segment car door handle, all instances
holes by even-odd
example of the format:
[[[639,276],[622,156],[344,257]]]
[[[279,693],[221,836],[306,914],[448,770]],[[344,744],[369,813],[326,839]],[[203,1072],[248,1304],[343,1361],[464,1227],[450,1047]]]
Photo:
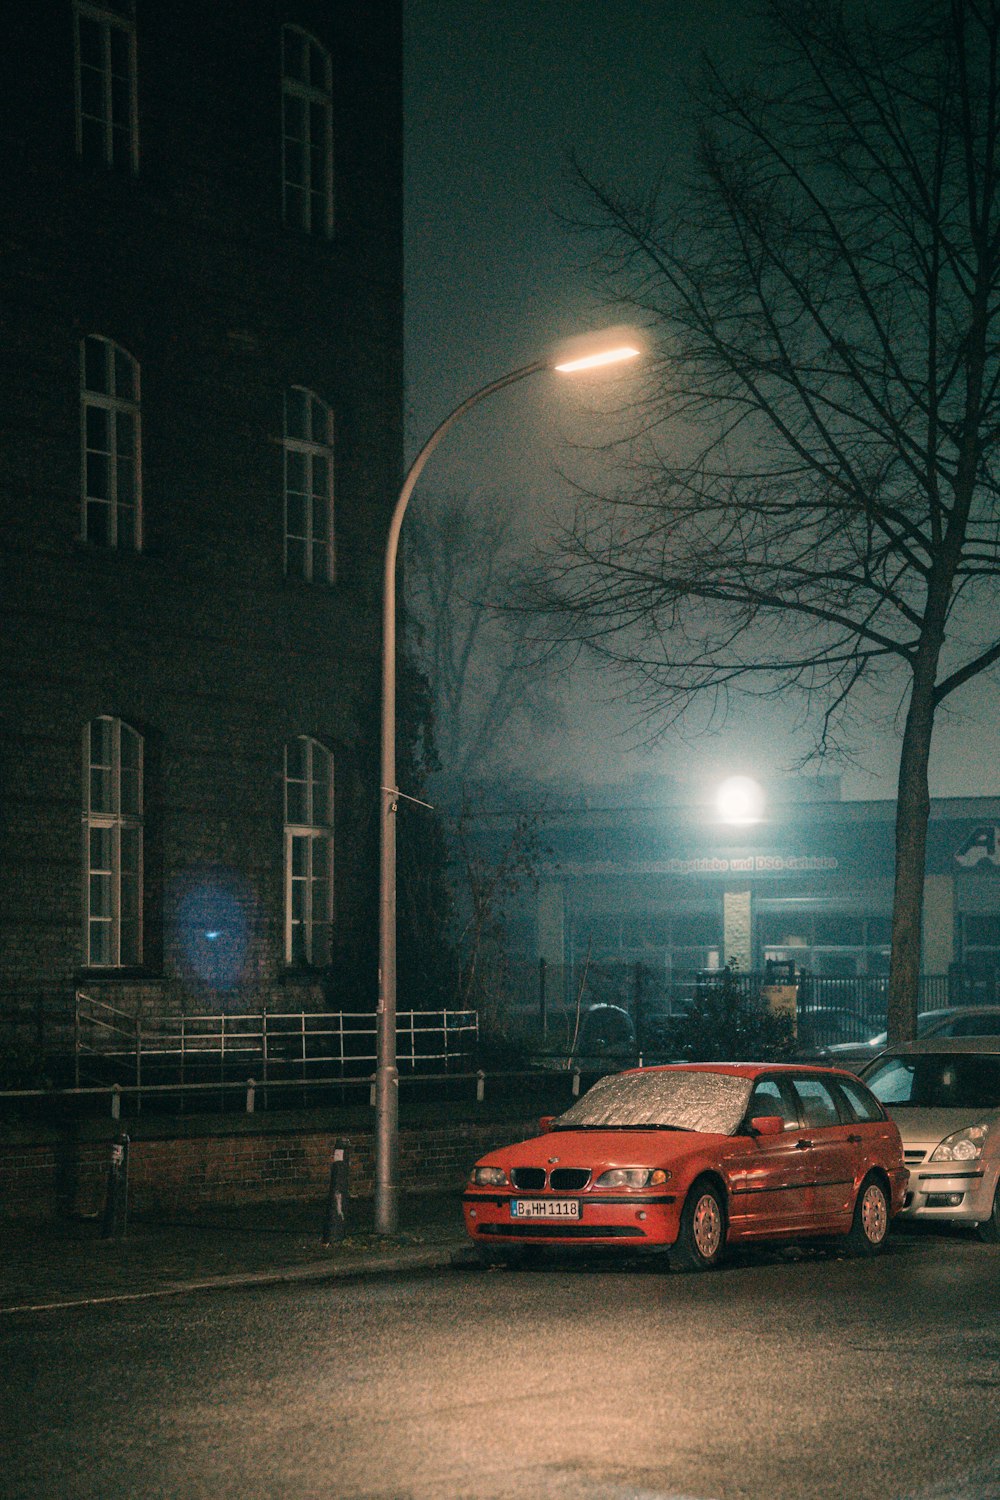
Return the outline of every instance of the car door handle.
[[[863,1138],[857,1134],[849,1134],[847,1139],[850,1144],[863,1144]]]
[[[795,1149],[802,1150],[811,1148],[814,1144],[813,1139],[800,1138],[795,1144]]]

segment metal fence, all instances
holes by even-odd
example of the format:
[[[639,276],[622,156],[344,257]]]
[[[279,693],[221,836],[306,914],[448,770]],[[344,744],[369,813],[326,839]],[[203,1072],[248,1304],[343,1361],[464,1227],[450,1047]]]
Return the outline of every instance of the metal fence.
[[[683,1018],[698,999],[725,983],[746,1004],[760,1003],[762,986],[781,981],[774,973],[719,971],[683,974],[640,962],[585,962],[563,967],[542,964],[530,972],[526,965],[518,988],[521,1023],[540,1028],[553,1043],[574,1035],[578,1015],[597,1005],[613,1005],[627,1012],[634,1024],[641,1050],[648,1051],[666,1022]],[[865,1040],[885,1027],[889,982],[887,976],[836,977],[799,972],[795,977],[797,1017],[815,1045]],[[917,1007],[921,1011],[993,999],[976,977],[957,967],[949,974],[920,976]]]
[[[301,1082],[366,1078],[376,1062],[376,1016],[369,1012],[271,1012],[141,1017],[81,991],[76,994],[74,1033],[74,1085],[119,1083],[141,1091],[159,1085],[213,1083],[251,1075],[263,1085],[294,1079]],[[444,1071],[474,1064],[478,1047],[478,1013],[473,1010],[454,1011],[400,1011],[397,1016],[397,1059],[400,1070],[425,1071],[431,1064]]]

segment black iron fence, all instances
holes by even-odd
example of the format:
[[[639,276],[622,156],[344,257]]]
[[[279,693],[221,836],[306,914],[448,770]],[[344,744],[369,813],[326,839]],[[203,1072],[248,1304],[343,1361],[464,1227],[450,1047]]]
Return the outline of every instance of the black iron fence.
[[[587,1011],[596,1006],[617,1007],[631,1018],[641,1053],[655,1051],[666,1022],[681,1021],[701,997],[725,983],[744,1005],[763,1004],[762,989],[784,980],[780,970],[745,972],[722,970],[672,974],[644,963],[596,963],[585,961],[561,968],[543,963],[530,970],[526,965],[517,988],[521,1023],[533,1032],[541,1031],[553,1048],[570,1047]],[[800,971],[791,977],[797,1025],[812,1047],[868,1039],[885,1028],[888,994],[888,976],[823,976]],[[956,966],[948,974],[920,976],[917,1009],[922,1011],[997,999],[993,978]]]

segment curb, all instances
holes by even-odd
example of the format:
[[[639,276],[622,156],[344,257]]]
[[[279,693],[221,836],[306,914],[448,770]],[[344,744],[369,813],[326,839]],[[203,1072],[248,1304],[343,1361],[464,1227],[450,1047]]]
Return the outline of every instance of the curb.
[[[457,1242],[440,1246],[402,1250],[373,1256],[359,1255],[344,1259],[334,1264],[295,1266],[259,1272],[234,1272],[202,1279],[191,1278],[140,1291],[99,1294],[63,1299],[0,1306],[0,1317],[16,1314],[63,1311],[72,1309],[143,1301],[197,1293],[303,1282],[317,1282],[451,1266],[464,1248]]]

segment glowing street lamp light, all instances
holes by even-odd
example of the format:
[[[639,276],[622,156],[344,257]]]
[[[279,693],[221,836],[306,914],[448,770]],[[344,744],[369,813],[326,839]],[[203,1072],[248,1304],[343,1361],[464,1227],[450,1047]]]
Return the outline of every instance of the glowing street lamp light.
[[[417,455],[405,477],[391,519],[384,558],[382,636],[382,695],[380,804],[379,986],[376,1049],[375,1225],[378,1234],[393,1234],[397,1221],[398,1076],[396,1050],[396,812],[401,794],[396,784],[395,746],[396,724],[396,568],[400,533],[405,511],[418,478],[435,447],[460,417],[487,397],[531,375],[550,370],[569,375],[606,367],[638,357],[643,350],[633,331],[618,327],[574,339],[559,346],[551,356],[516,369],[483,387],[462,401],[436,428]]]
[[[627,360],[638,356],[641,350],[631,345],[627,344],[556,363],[552,368],[561,373],[573,373]]]
[[[761,821],[764,816],[765,802],[763,789],[755,780],[747,776],[733,776],[722,782],[716,794],[716,811],[721,822],[738,826],[748,826]]]

